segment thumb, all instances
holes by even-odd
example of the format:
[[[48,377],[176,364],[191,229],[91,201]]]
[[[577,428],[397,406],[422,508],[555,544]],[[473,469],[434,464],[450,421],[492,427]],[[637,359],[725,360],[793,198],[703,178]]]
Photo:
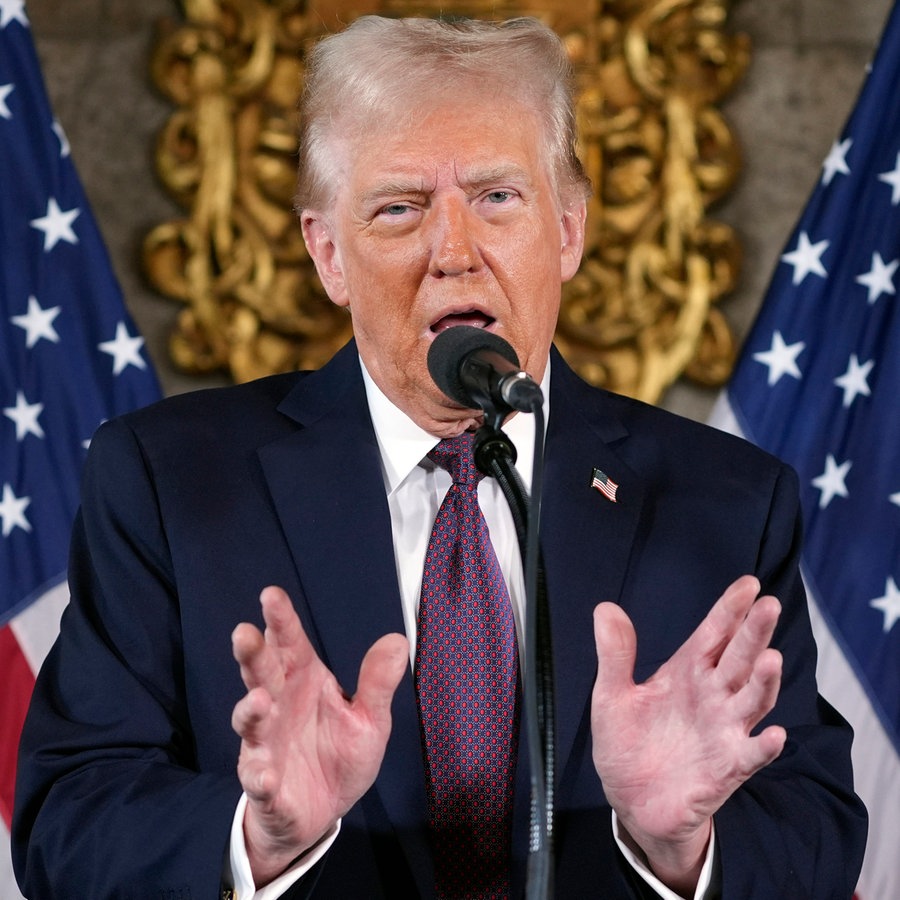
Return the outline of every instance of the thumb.
[[[399,634],[386,634],[377,640],[368,650],[361,664],[354,703],[364,706],[373,717],[380,718],[390,715],[390,708],[394,694],[406,670],[409,660],[409,645],[407,639]]]
[[[633,678],[636,656],[636,635],[632,622],[622,608],[613,603],[605,602],[598,605],[594,611],[594,633],[598,664],[598,668],[595,686],[595,699],[602,697],[614,697],[634,686]]]

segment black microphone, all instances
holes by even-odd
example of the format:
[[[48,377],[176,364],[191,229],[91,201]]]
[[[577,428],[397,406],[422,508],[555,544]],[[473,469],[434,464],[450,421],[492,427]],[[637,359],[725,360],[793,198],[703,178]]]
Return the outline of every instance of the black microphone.
[[[452,399],[468,408],[479,408],[489,412],[507,413],[516,410],[530,412],[544,401],[541,388],[529,375],[520,369],[517,354],[509,343],[495,334],[473,326],[458,325],[444,330],[434,339],[428,353],[427,363],[430,374],[440,390]]]

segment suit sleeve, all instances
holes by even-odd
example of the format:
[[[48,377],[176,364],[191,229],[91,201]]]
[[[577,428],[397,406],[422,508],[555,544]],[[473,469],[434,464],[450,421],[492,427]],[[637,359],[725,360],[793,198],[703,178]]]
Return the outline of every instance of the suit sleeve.
[[[178,590],[150,469],[131,430],[119,421],[104,426],[94,439],[83,480],[82,505],[74,525],[69,574],[71,600],[62,620],[61,632],[39,675],[21,743],[13,835],[15,868],[27,896],[34,900],[70,896],[105,898],[217,897],[231,822],[241,789],[233,767],[200,770],[186,695]]]
[[[852,732],[848,724],[817,692],[815,676],[816,656],[799,564],[801,537],[798,491],[795,473],[785,466],[776,482],[770,514],[760,546],[757,573],[764,591],[780,598],[784,610],[772,643],[782,652],[784,662],[782,684],[777,705],[760,727],[779,723],[787,728],[787,743],[780,757],[745,783],[714,817],[721,864],[723,898],[764,897],[797,900],[847,900],[852,896],[864,853],[867,813],[854,791],[850,755]]]

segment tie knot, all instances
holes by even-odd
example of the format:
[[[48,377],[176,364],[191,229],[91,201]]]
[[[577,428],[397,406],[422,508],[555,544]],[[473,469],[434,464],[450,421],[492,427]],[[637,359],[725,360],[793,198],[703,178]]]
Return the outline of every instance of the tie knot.
[[[475,485],[485,476],[476,467],[473,455],[473,434],[469,432],[465,432],[453,438],[442,439],[439,444],[428,453],[428,457],[451,475],[454,483],[465,485]]]

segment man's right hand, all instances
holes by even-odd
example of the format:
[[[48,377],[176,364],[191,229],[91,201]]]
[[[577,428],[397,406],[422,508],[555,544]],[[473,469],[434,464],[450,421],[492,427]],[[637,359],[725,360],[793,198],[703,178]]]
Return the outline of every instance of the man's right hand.
[[[248,694],[235,705],[231,723],[242,740],[237,772],[248,801],[244,824],[245,843],[255,884],[262,887],[285,870],[297,857],[316,844],[369,788],[379,772],[391,727],[391,701],[410,659],[407,638],[398,634],[383,635],[368,651],[361,665],[356,696],[348,697],[313,649],[286,592],[270,585],[260,595],[266,634],[249,623],[240,623],[232,634],[233,652]]]

